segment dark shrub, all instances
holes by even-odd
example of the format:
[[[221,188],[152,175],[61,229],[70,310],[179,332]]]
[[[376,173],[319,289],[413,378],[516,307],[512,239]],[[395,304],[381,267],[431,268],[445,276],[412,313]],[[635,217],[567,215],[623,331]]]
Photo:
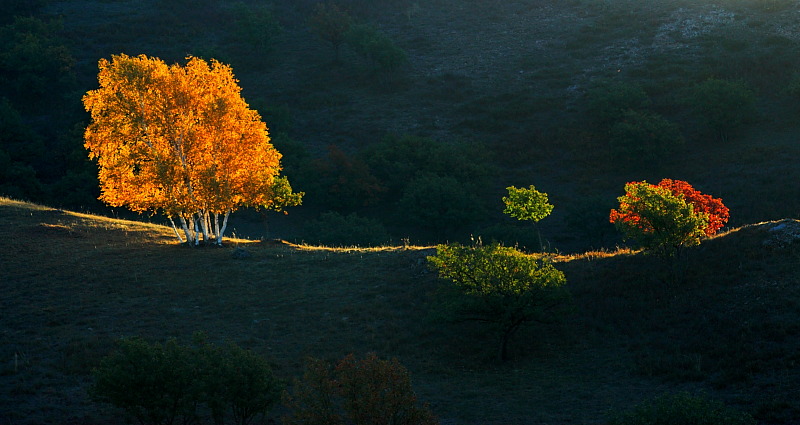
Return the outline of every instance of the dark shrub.
[[[610,421],[608,425],[744,425],[755,425],[756,421],[749,415],[732,409],[719,402],[700,396],[694,396],[684,392],[673,395],[662,395],[650,401],[637,406],[630,411],[616,416]]]

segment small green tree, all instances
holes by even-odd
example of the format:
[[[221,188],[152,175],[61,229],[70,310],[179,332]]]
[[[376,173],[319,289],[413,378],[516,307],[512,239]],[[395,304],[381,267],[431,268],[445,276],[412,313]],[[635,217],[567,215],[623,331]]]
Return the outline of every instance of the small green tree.
[[[536,231],[539,241],[539,250],[544,248],[540,232],[537,223],[542,219],[548,216],[552,211],[554,206],[548,202],[548,195],[535,189],[534,185],[530,185],[529,188],[518,188],[514,186],[507,187],[508,195],[502,198],[505,208],[503,212],[519,220],[526,220],[532,222]]]
[[[508,343],[517,330],[526,323],[533,322],[549,323],[559,313],[558,309],[565,305],[570,296],[564,285],[565,275],[546,260],[538,260],[515,249],[495,244],[485,246],[479,243],[473,246],[464,246],[457,244],[437,245],[437,255],[428,257],[430,265],[438,272],[440,278],[450,280],[455,288],[454,298],[447,303],[452,308],[447,314],[451,320],[485,322],[495,326],[499,335],[499,357],[502,362],[508,359]]]
[[[284,392],[284,402],[291,412],[282,419],[285,425],[339,425],[343,424],[362,425],[433,425],[438,423],[427,405],[418,406],[416,396],[411,385],[410,374],[396,359],[382,360],[372,353],[360,360],[351,354],[342,359],[332,371],[327,362],[315,359],[309,359],[302,380],[295,380],[292,394]]]
[[[624,235],[626,239],[634,240],[645,249],[664,256],[672,256],[680,253],[681,248],[699,244],[701,238],[705,236],[705,230],[709,223],[709,215],[695,210],[694,206],[683,197],[675,194],[668,188],[649,184],[645,181],[629,183],[625,185],[626,194],[617,198],[620,204],[619,209],[611,209],[610,220]]]
[[[340,48],[346,39],[346,35],[352,26],[353,20],[349,14],[334,3],[318,3],[315,7],[309,22],[311,29],[319,38],[331,44],[334,50],[335,56],[335,60],[338,64],[340,55]]]

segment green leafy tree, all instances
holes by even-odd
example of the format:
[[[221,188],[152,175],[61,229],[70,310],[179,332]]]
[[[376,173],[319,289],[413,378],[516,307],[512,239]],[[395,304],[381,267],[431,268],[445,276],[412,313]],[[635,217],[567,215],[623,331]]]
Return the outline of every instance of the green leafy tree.
[[[284,402],[291,412],[283,418],[283,424],[290,425],[431,425],[438,423],[427,405],[418,406],[416,396],[411,385],[410,374],[396,359],[384,360],[371,353],[363,359],[358,359],[351,354],[342,359],[333,370],[327,362],[315,359],[309,359],[302,379],[295,380],[292,393],[284,392]]]
[[[665,256],[672,256],[680,253],[682,248],[699,244],[709,223],[709,214],[694,210],[694,206],[683,197],[675,194],[669,188],[653,185],[644,181],[627,183],[625,187],[626,194],[618,198],[620,208],[611,210],[610,220],[624,235],[626,239],[633,240],[646,250]]]
[[[317,36],[331,45],[334,50],[335,56],[335,62],[339,62],[341,45],[345,42],[347,34],[353,23],[352,17],[343,9],[333,3],[318,3],[315,7],[309,22],[311,29]]]
[[[754,120],[756,113],[756,96],[752,89],[744,82],[716,79],[710,79],[694,86],[688,98],[689,103],[704,126],[713,132],[718,139],[724,142],[729,140],[733,133]]]
[[[514,186],[507,187],[508,195],[502,198],[505,208],[503,212],[519,220],[530,221],[534,224],[539,241],[539,250],[543,249],[543,242],[537,224],[542,219],[548,216],[552,211],[554,206],[548,202],[548,194],[538,191],[532,184],[527,188],[518,188]]]
[[[468,246],[450,244],[437,246],[437,255],[428,257],[430,265],[438,272],[439,277],[451,281],[455,290],[454,297],[448,304],[451,310],[446,314],[455,321],[475,321],[493,324],[499,334],[499,357],[502,362],[508,359],[508,344],[513,335],[525,324],[531,322],[551,323],[571,297],[564,286],[566,281],[564,274],[546,260],[539,260],[515,249],[497,244]]]

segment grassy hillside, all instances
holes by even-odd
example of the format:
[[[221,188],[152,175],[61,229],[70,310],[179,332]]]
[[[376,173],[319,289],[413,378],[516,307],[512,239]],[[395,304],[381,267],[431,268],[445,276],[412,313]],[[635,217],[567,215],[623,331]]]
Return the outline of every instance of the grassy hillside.
[[[85,392],[91,370],[120,337],[139,335],[156,342],[171,337],[187,342],[194,331],[205,331],[213,341],[232,341],[268,357],[284,380],[300,374],[305,355],[335,360],[349,353],[377,352],[381,357],[397,357],[411,372],[417,393],[448,424],[601,424],[609,410],[620,410],[666,391],[700,391],[756,416],[764,423],[794,423],[800,416],[800,341],[796,338],[800,330],[800,221],[786,220],[737,228],[690,250],[683,262],[671,263],[630,252],[588,254],[557,258],[575,301],[575,313],[557,325],[527,327],[514,341],[512,362],[498,366],[493,335],[478,327],[441,323],[435,319],[437,279],[426,268],[425,257],[433,252],[427,247],[356,249],[336,249],[231,239],[224,248],[191,249],[175,244],[171,228],[69,212],[0,198],[0,236],[7,244],[0,252],[0,306],[0,424],[98,424],[119,422],[114,411],[90,403]],[[246,249],[252,257],[236,260],[232,256],[235,247]]]

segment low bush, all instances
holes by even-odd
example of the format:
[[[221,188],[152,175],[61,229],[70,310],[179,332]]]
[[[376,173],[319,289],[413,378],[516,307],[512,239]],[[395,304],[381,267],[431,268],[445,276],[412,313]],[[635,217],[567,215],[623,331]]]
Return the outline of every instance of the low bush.
[[[411,385],[410,374],[396,359],[388,360],[381,360],[373,353],[360,360],[351,354],[344,358],[332,369],[328,363],[318,359],[309,359],[302,379],[295,380],[292,393],[284,392],[284,402],[291,412],[282,418],[285,425],[432,425],[438,423],[435,417],[427,405],[419,406]]]
[[[730,408],[719,402],[700,396],[694,396],[687,393],[672,394],[663,395],[640,405],[628,412],[616,415],[613,419],[609,421],[609,425],[743,425],[755,425],[756,421],[748,414],[740,412]]]
[[[100,366],[93,371],[95,379],[90,391],[94,400],[111,404],[124,410],[127,415],[142,424],[201,423],[202,405],[210,411],[214,424],[222,424],[228,416],[233,418],[234,423],[244,425],[251,423],[254,418],[269,411],[279,398],[281,384],[274,376],[268,363],[258,355],[232,344],[222,347],[206,343],[202,337],[198,337],[196,346],[185,346],[172,339],[163,344],[151,344],[139,338],[126,338],[118,341],[116,351],[102,360]]]

